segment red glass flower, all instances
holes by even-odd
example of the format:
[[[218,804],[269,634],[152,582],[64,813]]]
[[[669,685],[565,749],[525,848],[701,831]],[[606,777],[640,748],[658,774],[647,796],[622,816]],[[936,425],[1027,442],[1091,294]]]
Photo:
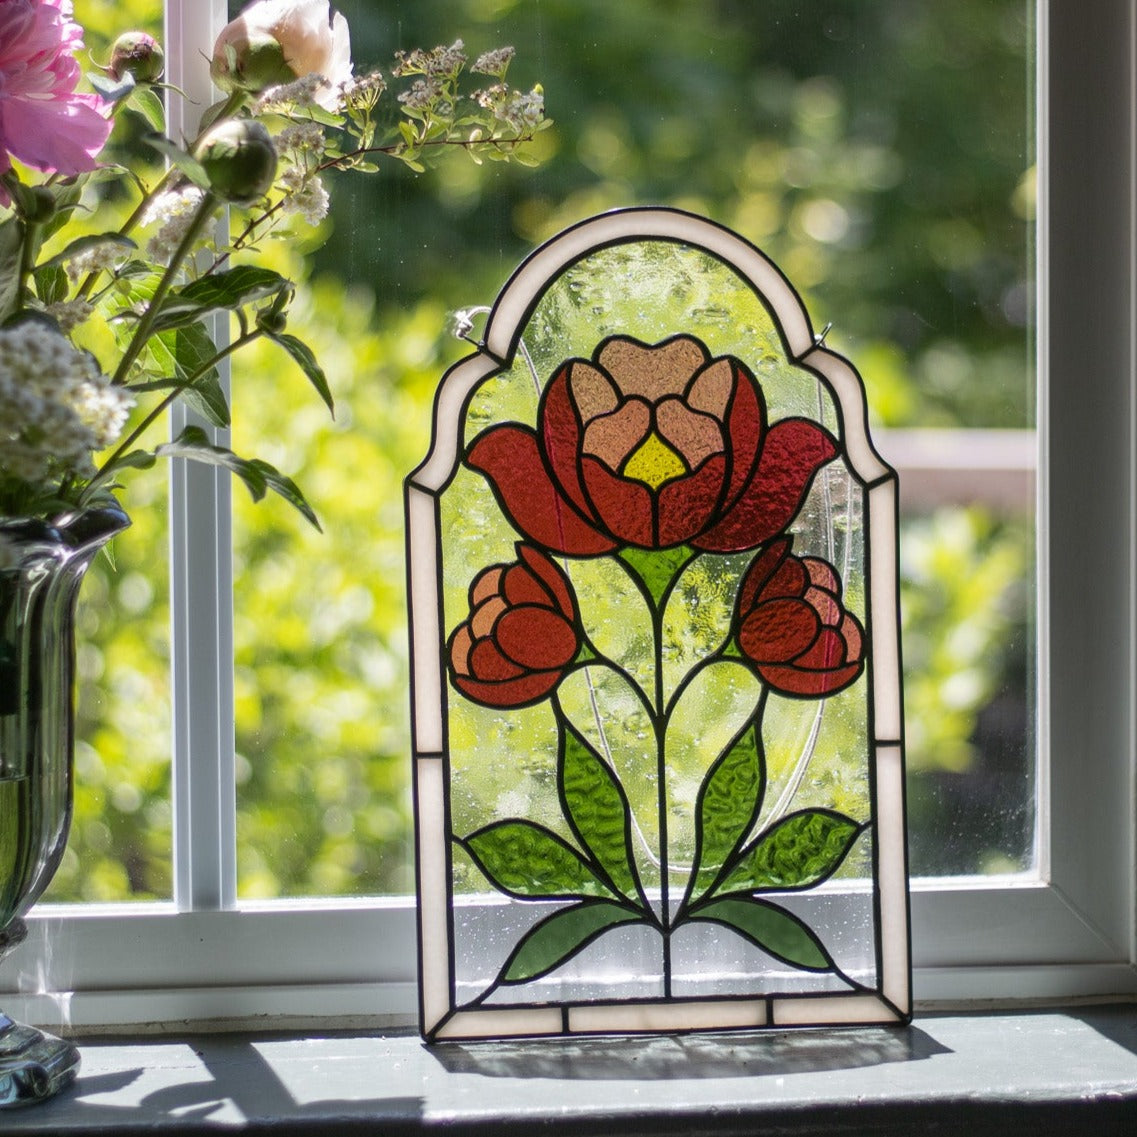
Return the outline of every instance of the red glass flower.
[[[581,645],[575,601],[568,580],[552,560],[534,547],[518,542],[518,562],[491,566],[480,572],[470,587],[470,617],[456,628],[447,645],[453,683],[462,693],[479,704],[497,707],[518,707],[542,699],[556,686]]]
[[[840,579],[832,566],[823,559],[797,556],[791,552],[791,539],[779,539],[757,556],[742,581],[738,603],[738,643],[744,655],[753,663],[760,678],[780,694],[809,698],[824,697],[846,688],[860,675],[864,664],[864,632],[858,620],[843,607]]]
[[[600,555],[625,545],[659,549],[687,543],[706,551],[733,552],[754,548],[783,531],[794,518],[818,469],[837,454],[837,443],[825,429],[806,419],[788,418],[767,428],[764,398],[754,375],[732,355],[714,358],[698,339],[682,334],[652,346],[618,335],[602,342],[590,362],[578,358],[563,364],[543,392],[536,431],[517,424],[501,424],[480,433],[467,453],[466,462],[488,478],[508,518],[523,535],[549,549],[576,556]]]

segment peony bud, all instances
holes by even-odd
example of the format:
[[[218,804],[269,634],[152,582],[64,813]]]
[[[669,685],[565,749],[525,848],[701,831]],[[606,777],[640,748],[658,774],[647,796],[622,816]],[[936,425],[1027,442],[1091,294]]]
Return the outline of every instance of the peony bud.
[[[108,75],[116,81],[121,80],[125,74],[129,74],[139,83],[152,83],[161,78],[164,68],[164,53],[160,44],[149,34],[138,30],[121,34],[113,44],[110,62],[107,68]]]
[[[215,44],[209,72],[217,86],[226,91],[242,90],[255,93],[314,74],[322,75],[326,82],[317,100],[329,106],[334,104],[336,88],[351,78],[350,42],[347,21],[340,12],[333,13],[327,0],[255,0],[224,28]]]
[[[277,166],[277,154],[267,129],[258,121],[247,119],[230,119],[220,123],[205,133],[193,154],[208,175],[211,190],[222,200],[239,204],[248,204],[267,192],[273,182]]]

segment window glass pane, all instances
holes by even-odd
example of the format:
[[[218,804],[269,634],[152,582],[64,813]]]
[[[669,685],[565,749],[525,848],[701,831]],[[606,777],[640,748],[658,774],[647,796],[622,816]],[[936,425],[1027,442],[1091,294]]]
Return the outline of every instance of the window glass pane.
[[[377,175],[336,178],[326,243],[305,261],[306,233],[272,247],[278,269],[313,281],[289,328],[314,346],[340,402],[332,424],[290,363],[270,349],[238,357],[234,448],[263,456],[298,477],[321,515],[326,534],[307,533],[278,503],[249,508],[236,490],[239,890],[245,896],[397,891],[409,888],[409,779],[401,478],[426,452],[433,384],[464,346],[445,335],[446,311],[487,302],[532,244],[605,207],[642,203],[675,205],[711,215],[761,246],[802,290],[817,327],[833,322],[826,344],[850,356],[867,379],[875,426],[897,431],[936,429],[937,461],[955,473],[921,478],[904,465],[927,466],[932,438],[882,434],[881,452],[901,467],[907,720],[913,870],[924,875],[1029,869],[1034,848],[1033,285],[1033,6],[1018,0],[915,4],[908,0],[621,1],[418,0],[414,5],[342,0],[359,66],[388,66],[393,51],[465,38],[470,55],[506,42],[518,49],[509,78],[519,86],[541,81],[555,127],[539,139],[539,169],[455,159],[420,177],[390,162]]]
[[[97,557],[83,582],[76,624],[77,668],[74,814],[68,843],[60,867],[44,896],[47,902],[169,899],[172,895],[172,824],[170,764],[170,689],[167,494],[166,468],[160,466],[133,476],[128,499],[132,526]]]
[[[168,899],[172,896],[167,471],[160,465],[151,471],[132,471],[122,500],[133,525],[96,558],[83,583],[77,621],[77,697],[74,813],[66,854],[44,897],[48,902]],[[108,60],[112,41],[126,28],[142,28],[161,35],[162,0],[130,0],[113,4],[79,1],[75,16],[85,29],[85,43],[91,59]],[[137,200],[125,184],[107,180],[93,182],[88,191],[100,204],[87,215],[95,232],[113,229],[112,216],[124,220]],[[107,329],[87,323],[76,335],[105,365],[113,349]],[[139,124],[128,114],[116,129],[115,142],[132,153],[146,151],[138,142]],[[160,160],[155,155],[154,170],[160,172]]]

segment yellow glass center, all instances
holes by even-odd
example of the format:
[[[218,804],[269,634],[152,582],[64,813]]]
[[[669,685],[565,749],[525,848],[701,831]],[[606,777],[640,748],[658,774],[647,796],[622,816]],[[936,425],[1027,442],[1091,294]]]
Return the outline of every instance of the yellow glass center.
[[[622,470],[623,477],[641,481],[655,491],[667,481],[686,475],[689,471],[681,456],[672,448],[653,430],[646,439],[629,457]]]

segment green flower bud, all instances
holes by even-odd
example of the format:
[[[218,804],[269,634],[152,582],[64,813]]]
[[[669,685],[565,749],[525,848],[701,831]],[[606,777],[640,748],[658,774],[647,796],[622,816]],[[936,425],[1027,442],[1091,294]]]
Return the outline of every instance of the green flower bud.
[[[107,68],[108,75],[116,81],[121,80],[125,74],[129,74],[139,83],[151,83],[160,79],[164,70],[164,53],[160,44],[149,34],[139,31],[132,31],[120,35],[113,44],[110,62]]]
[[[213,193],[223,200],[239,204],[248,204],[267,192],[273,183],[277,166],[277,154],[267,129],[259,121],[248,119],[230,119],[217,124],[204,135],[195,150],[194,155],[205,171]]]
[[[287,324],[287,314],[274,308],[268,308],[257,313],[255,322],[258,329],[269,334],[279,334],[285,331]]]
[[[215,84],[223,91],[243,90],[256,94],[270,87],[292,82],[296,76],[286,61],[282,46],[273,36],[266,34],[256,34],[219,45],[211,61],[210,74]]]

